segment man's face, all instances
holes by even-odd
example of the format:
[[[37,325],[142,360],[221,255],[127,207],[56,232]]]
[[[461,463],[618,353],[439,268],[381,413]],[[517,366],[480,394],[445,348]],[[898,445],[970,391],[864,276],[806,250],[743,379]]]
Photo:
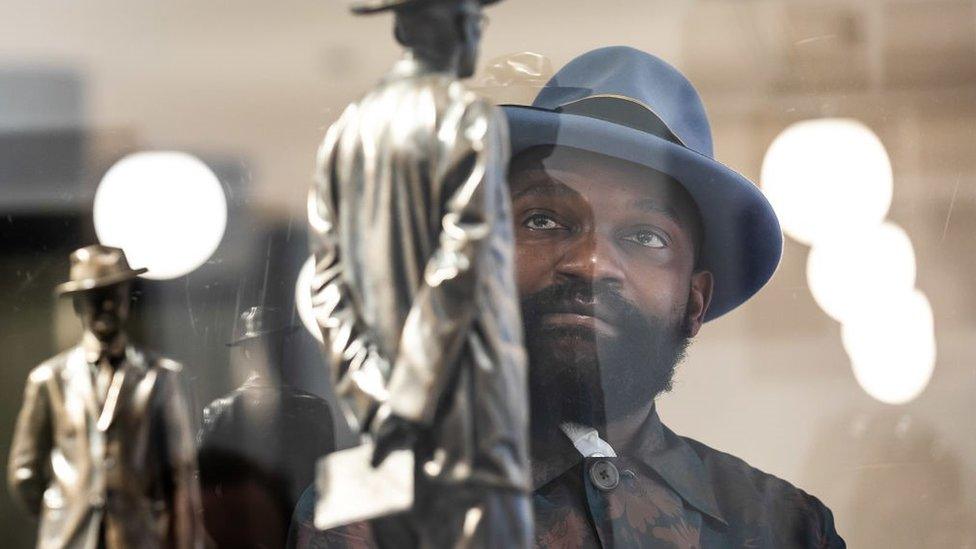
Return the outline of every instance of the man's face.
[[[120,332],[129,312],[130,306],[130,284],[124,283],[79,293],[74,298],[74,307],[82,322],[84,329],[89,331],[102,341],[110,341]]]
[[[696,236],[699,232],[697,210],[689,196],[676,182],[655,171],[600,155],[567,148],[541,148],[525,152],[513,160],[510,177],[517,246],[517,278],[522,304],[528,350],[534,421],[576,421],[594,425],[647,408],[657,394],[670,388],[672,373],[689,339],[699,330],[711,295],[711,273],[695,271]]]

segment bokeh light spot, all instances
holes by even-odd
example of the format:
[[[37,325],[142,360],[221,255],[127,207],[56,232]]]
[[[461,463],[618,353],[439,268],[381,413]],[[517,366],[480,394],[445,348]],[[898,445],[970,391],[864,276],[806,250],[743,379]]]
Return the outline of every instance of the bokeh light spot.
[[[890,300],[892,295],[909,293],[914,287],[916,275],[915,256],[911,241],[903,229],[892,223],[888,222],[818,242],[811,250],[807,260],[807,278],[810,290],[817,303],[831,318],[844,323],[848,317],[861,311],[877,308]]]
[[[890,404],[904,404],[916,398],[927,386],[932,376],[936,360],[936,348],[932,308],[926,296],[918,290],[890,296],[888,301],[873,309],[861,311],[847,320],[842,327],[842,341],[850,358],[855,377],[864,391],[877,400]]]
[[[765,194],[777,213],[784,231],[790,237],[806,245],[813,245],[819,240],[850,232],[858,227],[881,223],[886,216],[892,200],[893,178],[889,157],[879,138],[864,124],[852,119],[819,119],[795,123],[784,130],[771,144],[764,158],[761,173],[761,184]]]
[[[209,167],[194,156],[181,152],[140,152],[125,157],[112,166],[101,181],[95,195],[93,211],[96,234],[102,244],[123,248],[132,267],[150,269],[143,277],[158,280],[175,278],[188,274],[205,263],[217,249],[223,237],[227,222],[227,202],[219,180]]]

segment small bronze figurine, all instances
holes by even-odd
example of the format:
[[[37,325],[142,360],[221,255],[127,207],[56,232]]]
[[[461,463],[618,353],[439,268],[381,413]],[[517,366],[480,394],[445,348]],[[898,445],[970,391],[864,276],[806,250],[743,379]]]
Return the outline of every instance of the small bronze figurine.
[[[198,453],[205,528],[218,547],[271,549],[285,546],[292,513],[303,491],[312,482],[316,460],[334,449],[334,433],[331,409],[324,399],[293,387],[287,380],[282,355],[289,335],[298,329],[290,316],[274,308],[252,307],[241,313],[234,340],[228,343],[242,359],[250,374],[245,382],[231,393],[210,403],[204,410]],[[241,520],[250,515],[261,520]]]
[[[173,361],[150,354],[129,343],[124,330],[131,299],[131,280],[146,269],[131,270],[121,249],[91,245],[74,252],[71,257],[71,280],[57,287],[57,294],[71,296],[85,331],[81,343],[39,365],[30,374],[15,431],[8,466],[10,492],[32,513],[41,517],[37,544],[41,548],[128,549],[162,547],[194,548],[203,546],[193,435],[181,381],[181,366]]]
[[[495,0],[371,0],[353,3],[353,12],[364,14],[393,10],[396,17],[396,38],[408,51],[376,88],[346,110],[328,132],[319,151],[315,185],[310,195],[309,214],[316,268],[312,291],[317,319],[323,331],[337,394],[353,428],[374,444],[372,463],[379,466],[394,450],[412,449],[415,463],[413,507],[405,516],[373,522],[374,535],[382,547],[528,547],[531,533],[527,423],[526,366],[514,273],[513,232],[507,185],[508,138],[504,115],[457,81],[474,73],[483,23],[482,6]],[[351,507],[362,503],[326,487],[320,498],[336,498]]]

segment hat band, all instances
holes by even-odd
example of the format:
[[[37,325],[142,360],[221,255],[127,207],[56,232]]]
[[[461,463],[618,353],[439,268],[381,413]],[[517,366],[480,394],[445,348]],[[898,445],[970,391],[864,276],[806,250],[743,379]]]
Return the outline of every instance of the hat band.
[[[628,97],[616,95],[594,95],[559,106],[554,111],[561,113],[583,116],[617,124],[660,137],[680,146],[689,148],[650,107],[638,101]]]

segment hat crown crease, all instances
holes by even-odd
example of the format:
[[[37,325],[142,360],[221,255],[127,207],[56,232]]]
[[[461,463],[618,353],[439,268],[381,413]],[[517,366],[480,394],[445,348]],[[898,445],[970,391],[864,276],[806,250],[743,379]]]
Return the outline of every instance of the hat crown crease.
[[[587,116],[618,124],[651,134],[687,148],[687,144],[678,137],[668,124],[649,106],[635,99],[615,94],[600,94],[580,99],[560,106],[555,110],[561,113]],[[621,102],[626,105],[621,109]],[[608,106],[612,102],[616,105]]]
[[[659,119],[680,144],[700,154],[713,158],[712,136],[703,103],[691,83],[676,69],[661,59],[630,47],[612,46],[591,51],[573,60],[560,70],[540,92],[532,107],[554,110],[592,98],[603,97],[615,97],[628,100],[643,106]],[[621,121],[607,120],[616,123]]]

